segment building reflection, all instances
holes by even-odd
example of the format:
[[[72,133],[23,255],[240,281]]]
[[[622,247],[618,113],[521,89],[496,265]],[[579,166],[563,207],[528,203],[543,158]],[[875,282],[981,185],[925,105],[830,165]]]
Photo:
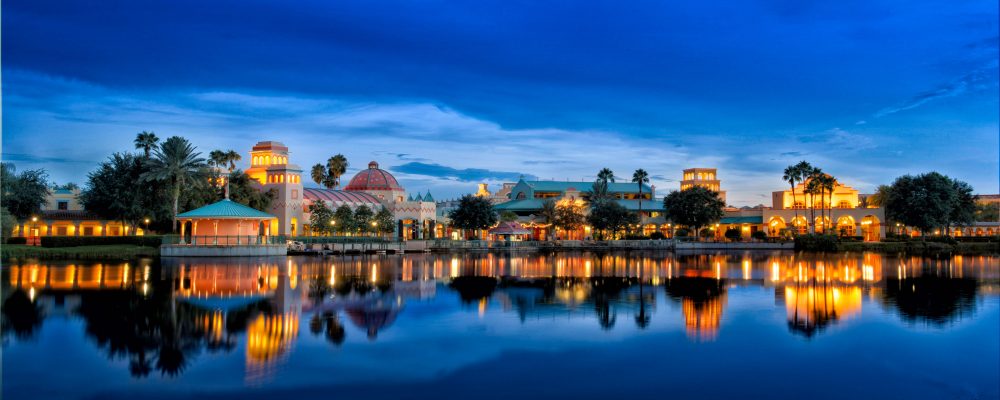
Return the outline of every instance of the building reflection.
[[[897,314],[906,322],[944,325],[975,313],[978,296],[996,294],[1000,273],[993,257],[963,257],[941,260],[889,257],[876,254],[809,255],[776,252],[750,253],[682,254],[636,252],[625,254],[473,254],[241,259],[177,259],[123,263],[21,263],[3,267],[2,340],[30,340],[49,318],[79,318],[84,321],[85,333],[109,359],[127,359],[132,376],[181,375],[202,352],[244,353],[248,384],[267,382],[294,351],[302,328],[334,347],[344,346],[355,334],[359,340],[376,340],[393,326],[410,301],[452,301],[450,297],[437,298],[439,290],[454,295],[456,304],[484,319],[489,312],[514,313],[522,324],[553,318],[583,318],[604,330],[655,327],[659,318],[677,318],[671,312],[657,316],[657,293],[664,293],[667,301],[679,305],[682,327],[691,341],[713,341],[724,331],[730,292],[744,286],[772,289],[777,308],[783,310],[790,333],[811,338],[838,324],[848,323],[873,304]]]

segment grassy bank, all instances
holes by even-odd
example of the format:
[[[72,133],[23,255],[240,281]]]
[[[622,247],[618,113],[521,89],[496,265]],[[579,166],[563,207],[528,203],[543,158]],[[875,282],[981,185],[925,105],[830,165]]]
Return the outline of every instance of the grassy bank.
[[[152,247],[120,244],[116,245],[103,245],[49,248],[23,245],[9,245],[3,245],[0,251],[0,256],[3,260],[18,259],[66,259],[89,260],[123,260],[141,257],[149,257],[158,256],[159,252],[158,248]]]

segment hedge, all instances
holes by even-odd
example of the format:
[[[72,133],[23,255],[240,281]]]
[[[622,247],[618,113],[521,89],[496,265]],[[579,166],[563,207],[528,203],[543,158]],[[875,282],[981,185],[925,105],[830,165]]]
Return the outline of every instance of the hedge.
[[[159,247],[162,243],[162,236],[42,236],[40,239],[41,246],[50,248],[63,247],[93,246],[106,245],[130,245],[150,247]]]
[[[27,238],[25,237],[11,237],[7,239],[6,244],[17,245],[23,245],[27,243]]]

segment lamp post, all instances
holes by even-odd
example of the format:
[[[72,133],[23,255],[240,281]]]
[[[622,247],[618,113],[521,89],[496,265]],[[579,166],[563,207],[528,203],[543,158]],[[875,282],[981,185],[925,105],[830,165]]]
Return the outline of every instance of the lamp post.
[[[373,228],[373,235],[377,234],[377,231],[376,231],[378,223],[375,221],[374,220],[371,224],[371,225]]]
[[[37,228],[37,216],[32,216],[31,221],[32,221],[31,228],[31,233],[33,237],[38,235],[35,232]]]
[[[330,227],[331,225],[330,236],[333,236],[333,231],[336,224],[336,221],[331,219],[329,222]]]
[[[149,218],[145,218],[144,221],[145,228],[144,229],[144,236],[146,233],[147,235],[149,230],[148,228],[150,221],[150,219]]]

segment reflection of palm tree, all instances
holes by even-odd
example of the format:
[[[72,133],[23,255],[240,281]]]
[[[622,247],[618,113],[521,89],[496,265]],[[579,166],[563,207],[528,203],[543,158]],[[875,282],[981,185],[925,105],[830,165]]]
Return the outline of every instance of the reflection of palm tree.
[[[603,329],[610,330],[614,325],[616,321],[616,313],[611,306],[612,301],[617,300],[623,290],[627,287],[629,283],[625,278],[611,277],[595,277],[591,279],[591,285],[596,314],[600,325]]]
[[[460,298],[464,304],[469,304],[477,302],[481,299],[488,299],[493,293],[496,288],[498,283],[496,278],[480,276],[462,276],[453,278],[449,286],[459,292]]]
[[[338,315],[334,313],[324,314],[325,325],[326,323],[325,336],[330,343],[339,347],[344,342],[346,335],[345,329],[339,320]]]
[[[643,290],[643,283],[641,275],[641,270],[640,268],[639,287],[639,312],[635,318],[636,325],[641,329],[647,328],[651,320],[651,316],[646,314],[646,307],[644,295]]]
[[[41,326],[44,316],[42,309],[36,304],[32,302],[27,293],[23,290],[17,290],[2,304],[2,312],[3,318],[0,333],[4,337],[12,333],[19,339],[27,339],[33,336]]]

